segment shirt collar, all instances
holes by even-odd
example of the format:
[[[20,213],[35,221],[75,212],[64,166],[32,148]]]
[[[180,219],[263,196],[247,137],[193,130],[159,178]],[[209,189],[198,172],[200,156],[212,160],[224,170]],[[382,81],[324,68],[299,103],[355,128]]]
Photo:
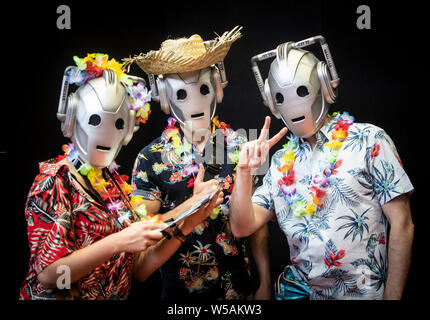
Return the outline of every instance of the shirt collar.
[[[327,121],[326,122],[317,133],[317,139],[322,139],[325,141],[323,142],[327,142],[331,139],[330,132],[331,125],[332,119],[331,119]]]
[[[316,145],[323,145],[327,142],[331,140],[331,135],[330,133],[332,128],[331,124],[333,120],[333,118],[330,119],[328,118],[323,126],[315,133],[316,135],[317,140]],[[299,138],[300,143],[307,143],[304,138]]]

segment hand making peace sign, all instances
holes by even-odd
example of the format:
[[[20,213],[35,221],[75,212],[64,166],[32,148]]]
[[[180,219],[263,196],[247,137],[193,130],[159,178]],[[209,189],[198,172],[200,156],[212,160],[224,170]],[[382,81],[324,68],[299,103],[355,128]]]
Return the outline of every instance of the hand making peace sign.
[[[238,169],[245,170],[250,169],[253,171],[257,170],[264,162],[269,151],[289,130],[285,127],[278,132],[275,136],[268,140],[267,137],[269,131],[271,119],[269,116],[266,116],[264,125],[258,139],[245,143],[241,151],[239,156]]]

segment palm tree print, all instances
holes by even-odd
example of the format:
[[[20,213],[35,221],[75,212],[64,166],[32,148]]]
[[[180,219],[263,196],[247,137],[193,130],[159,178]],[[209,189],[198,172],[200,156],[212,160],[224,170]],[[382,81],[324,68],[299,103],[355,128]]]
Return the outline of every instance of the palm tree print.
[[[391,199],[391,193],[400,194],[397,190],[397,185],[401,179],[394,180],[395,174],[394,170],[394,166],[386,161],[381,160],[382,168],[380,171],[376,166],[373,166],[373,170],[375,174],[373,179],[373,183],[374,191],[378,197],[379,200],[385,202]]]
[[[348,230],[345,235],[344,240],[352,234],[352,242],[354,241],[357,235],[360,235],[360,240],[362,240],[363,235],[365,228],[369,233],[369,229],[367,223],[364,221],[369,219],[370,218],[363,216],[371,209],[369,208],[366,210],[360,215],[350,208],[350,209],[354,216],[350,216],[346,215],[339,217],[335,220],[344,219],[350,222],[344,224],[337,229],[336,231],[340,231],[339,230],[348,228]]]
[[[369,126],[361,129],[354,126],[354,128],[357,131],[353,130],[349,130],[348,137],[344,140],[345,144],[344,150],[345,148],[345,150],[351,147],[351,152],[352,150],[353,152],[356,147],[361,151],[363,146],[366,141],[367,143],[369,132],[370,134]]]
[[[346,270],[335,268],[336,269],[331,269],[322,276],[326,278],[332,279],[333,283],[330,287],[325,288],[321,290],[316,290],[311,293],[311,299],[315,300],[328,299],[334,299],[339,295],[355,298],[359,297],[365,294],[366,290],[358,287],[356,278],[352,275]]]
[[[210,244],[208,244],[204,246],[203,245],[199,240],[197,240],[198,246],[194,245],[193,246],[197,249],[191,253],[196,254],[198,254],[198,260],[201,261],[205,262],[209,260],[210,258],[214,253],[213,251],[208,248],[212,245]]]
[[[180,260],[182,263],[183,264],[188,266],[189,267],[196,259],[196,257],[192,256],[192,255],[188,250],[186,254],[180,254],[181,257]]]

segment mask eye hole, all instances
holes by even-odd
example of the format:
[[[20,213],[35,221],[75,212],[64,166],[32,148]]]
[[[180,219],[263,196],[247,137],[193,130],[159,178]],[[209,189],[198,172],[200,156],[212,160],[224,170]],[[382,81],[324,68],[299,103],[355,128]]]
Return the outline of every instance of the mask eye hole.
[[[95,114],[91,115],[89,119],[88,124],[92,126],[98,126],[101,122],[101,117],[99,115]]]
[[[276,104],[282,104],[284,101],[284,97],[281,93],[277,92],[275,96]]]
[[[122,118],[118,118],[120,119],[117,119],[115,123],[115,127],[119,130],[125,129],[124,128],[124,120]]]
[[[187,92],[183,89],[179,89],[177,92],[177,100],[184,100],[187,96]]]
[[[203,84],[200,88],[200,92],[202,95],[206,95],[209,94],[210,91],[208,86],[205,84]]]
[[[307,87],[302,85],[303,86],[299,86],[296,91],[297,95],[301,97],[305,97],[305,96],[309,95],[309,92]]]

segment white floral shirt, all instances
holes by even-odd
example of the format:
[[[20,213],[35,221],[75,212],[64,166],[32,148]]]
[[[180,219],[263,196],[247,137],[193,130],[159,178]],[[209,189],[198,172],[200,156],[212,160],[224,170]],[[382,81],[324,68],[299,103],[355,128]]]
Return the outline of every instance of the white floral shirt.
[[[402,165],[393,142],[383,129],[370,124],[353,123],[350,128],[337,157],[340,164],[328,179],[327,195],[323,204],[312,217],[307,214],[297,217],[293,214],[278,183],[283,174],[277,168],[281,166],[282,150],[277,151],[272,158],[270,168],[263,180],[263,185],[256,190],[252,198],[253,203],[275,212],[280,226],[288,240],[292,267],[306,278],[310,288],[310,299],[382,299],[387,275],[387,221],[382,210],[382,205],[402,194],[411,192],[413,187]],[[317,131],[317,142],[313,151],[307,141],[290,136],[298,145],[294,165],[296,193],[305,200],[312,201],[309,187],[318,167],[320,161],[324,160],[323,145],[330,140],[334,124],[333,120]]]

